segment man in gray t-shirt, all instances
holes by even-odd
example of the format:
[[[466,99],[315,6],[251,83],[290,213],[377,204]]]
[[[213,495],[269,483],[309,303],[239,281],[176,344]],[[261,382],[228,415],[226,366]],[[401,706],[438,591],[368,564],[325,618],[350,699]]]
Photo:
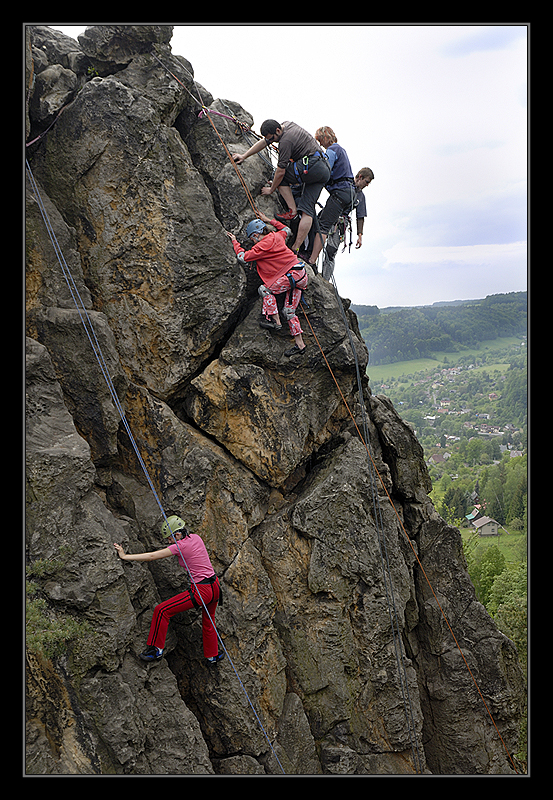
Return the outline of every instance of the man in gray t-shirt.
[[[310,156],[321,150],[320,146],[316,139],[307,131],[300,126],[293,122],[285,121],[282,125],[282,132],[278,140],[278,160],[277,167],[286,169],[289,165],[289,161],[297,161],[301,159],[305,156]],[[272,134],[268,134],[266,138],[270,143]]]
[[[297,251],[309,232],[316,212],[315,207],[321,192],[330,177],[330,168],[326,155],[314,137],[294,122],[288,121],[281,124],[274,120],[269,119],[264,121],[261,127],[261,133],[264,138],[259,141],[243,154],[235,154],[232,159],[239,164],[247,158],[274,143],[278,145],[279,154],[277,166],[271,184],[262,188],[261,193],[267,196],[278,190],[290,209],[287,214],[281,215],[280,219],[292,219],[300,211],[301,217],[298,227],[295,241],[291,249]],[[301,194],[296,203],[291,187],[300,184]]]

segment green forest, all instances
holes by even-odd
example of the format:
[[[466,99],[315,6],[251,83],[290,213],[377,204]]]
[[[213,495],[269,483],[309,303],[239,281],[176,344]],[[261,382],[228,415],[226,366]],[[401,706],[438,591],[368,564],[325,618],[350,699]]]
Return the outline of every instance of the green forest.
[[[515,292],[506,294],[491,295],[483,299],[461,302],[457,304],[435,304],[431,306],[380,309],[376,306],[351,305],[358,318],[360,331],[368,346],[371,365],[379,365],[428,357],[437,352],[455,353],[481,342],[501,337],[521,335],[527,331],[527,292]]]

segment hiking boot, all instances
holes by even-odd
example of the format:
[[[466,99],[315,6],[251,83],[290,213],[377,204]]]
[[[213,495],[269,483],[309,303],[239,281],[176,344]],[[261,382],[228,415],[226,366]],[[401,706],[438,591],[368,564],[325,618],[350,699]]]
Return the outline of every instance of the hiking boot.
[[[298,345],[294,345],[293,347],[286,351],[285,351],[284,355],[288,357],[292,357],[298,355],[304,355],[306,351],[307,347],[305,345],[303,349],[298,347]]]
[[[224,653],[220,653],[216,656],[212,657],[208,657],[207,660],[210,665],[214,665],[224,658]]]
[[[146,647],[146,649],[138,656],[144,661],[156,661],[161,659],[163,655],[163,650],[151,645]]]

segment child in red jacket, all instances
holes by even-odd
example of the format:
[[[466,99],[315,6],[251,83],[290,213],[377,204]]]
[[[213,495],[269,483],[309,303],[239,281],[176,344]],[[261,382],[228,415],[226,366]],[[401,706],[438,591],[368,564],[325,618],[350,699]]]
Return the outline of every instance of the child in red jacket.
[[[278,331],[282,329],[275,295],[287,292],[283,310],[283,315],[288,321],[290,333],[295,339],[295,346],[284,353],[289,357],[305,353],[306,347],[302,337],[303,332],[296,312],[301,296],[301,290],[307,286],[308,278],[305,266],[286,245],[286,240],[291,230],[275,219],[271,219],[260,212],[259,217],[248,224],[246,234],[254,242],[254,246],[245,252],[234,235],[227,232],[237,256],[242,263],[256,262],[258,274],[264,284],[258,290],[263,299],[262,312],[267,320],[260,323],[262,327]],[[264,223],[270,224],[276,228],[276,232],[270,232]]]

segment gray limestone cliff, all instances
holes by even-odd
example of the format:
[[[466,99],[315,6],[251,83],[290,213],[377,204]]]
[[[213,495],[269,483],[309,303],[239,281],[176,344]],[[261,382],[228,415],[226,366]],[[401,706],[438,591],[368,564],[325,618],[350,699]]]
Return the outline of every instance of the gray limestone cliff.
[[[89,28],[77,42],[41,25],[26,28],[27,157],[34,184],[26,186],[26,560],[49,630],[74,625],[53,656],[29,645],[26,662],[26,772],[39,775],[316,775],[512,774],[525,688],[515,649],[477,600],[467,572],[459,532],[440,519],[427,495],[431,488],[419,442],[386,397],[372,395],[366,373],[368,355],[347,300],[338,299],[331,285],[312,273],[306,294],[312,330],[302,319],[309,355],[297,364],[282,355],[290,341],[259,329],[258,277],[238,263],[224,229],[240,237],[253,212],[216,130],[230,152],[244,152],[251,144],[244,127],[254,120],[236,101],[215,99],[195,82],[192,64],[171,51],[172,26],[112,25]],[[159,547],[160,510],[121,418],[121,409],[164,509],[180,515],[204,538],[225,592],[215,623],[229,656],[213,670],[203,660],[199,615],[183,614],[171,621],[165,659],[153,666],[140,661],[155,603],[187,588],[185,574],[171,558],[149,564],[120,561],[112,545],[115,540],[134,553]],[[44,223],[44,213],[90,319],[119,407],[100,368]],[[267,163],[255,156],[239,167],[260,208],[272,216],[276,200],[258,196],[270,173]],[[374,471],[360,436],[364,408]],[[199,116],[199,102],[226,115]],[[360,395],[355,360],[363,377]]]

